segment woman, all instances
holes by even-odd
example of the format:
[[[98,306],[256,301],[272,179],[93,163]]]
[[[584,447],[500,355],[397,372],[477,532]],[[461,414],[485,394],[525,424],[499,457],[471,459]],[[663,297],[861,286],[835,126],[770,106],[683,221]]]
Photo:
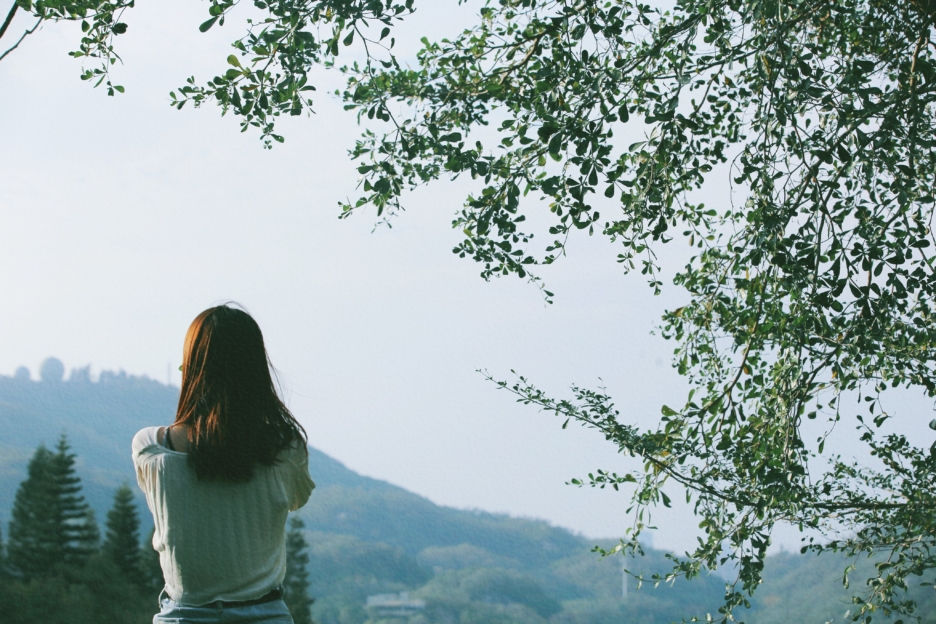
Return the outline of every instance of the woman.
[[[285,529],[287,515],[305,504],[315,486],[309,474],[305,432],[277,395],[261,332],[253,318],[240,309],[223,305],[203,311],[190,325],[184,343],[181,392],[174,425],[142,429],[133,439],[132,450],[138,481],[154,519],[153,547],[158,551],[165,582],[155,623],[252,622],[293,623],[281,595],[286,568]]]

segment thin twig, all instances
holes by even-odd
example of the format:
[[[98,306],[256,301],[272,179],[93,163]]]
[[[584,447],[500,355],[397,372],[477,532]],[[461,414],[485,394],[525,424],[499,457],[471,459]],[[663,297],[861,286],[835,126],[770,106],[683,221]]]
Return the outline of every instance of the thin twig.
[[[17,48],[27,35],[34,33],[39,27],[43,20],[44,19],[40,18],[32,29],[25,31],[18,41],[10,48],[1,55],[0,56],[0,62],[10,53]]]
[[[539,44],[544,34],[543,32],[535,37],[530,48],[527,53],[521,61],[507,68],[499,80],[499,84],[503,84],[507,78],[511,73],[527,64],[539,48]]]

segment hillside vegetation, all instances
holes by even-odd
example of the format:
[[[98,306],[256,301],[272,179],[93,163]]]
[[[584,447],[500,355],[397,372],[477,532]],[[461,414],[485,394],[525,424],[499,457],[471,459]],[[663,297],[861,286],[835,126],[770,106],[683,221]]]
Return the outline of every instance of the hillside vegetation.
[[[621,557],[602,558],[590,551],[597,543],[545,522],[442,507],[397,486],[357,474],[316,449],[310,447],[310,470],[318,486],[301,515],[309,548],[310,593],[316,598],[312,613],[317,624],[374,624],[380,617],[364,606],[369,595],[408,592],[410,600],[422,600],[425,606],[413,615],[392,621],[416,624],[455,623],[607,624],[625,622],[664,623],[710,612],[718,606],[725,581],[715,573],[690,581],[640,587],[630,578],[625,597]],[[105,518],[118,486],[128,481],[136,492],[128,441],[140,427],[172,422],[178,389],[144,378],[104,372],[96,383],[80,372],[63,381],[0,377],[0,515],[5,534],[17,486],[25,478],[27,461],[40,443],[52,448],[64,432],[77,456],[76,466],[86,497],[99,518]],[[848,562],[828,556],[817,558],[783,553],[768,560],[767,581],[744,620],[754,624],[845,621],[848,592],[832,590]],[[645,572],[645,578],[669,568],[665,553],[649,549],[645,558],[627,561],[629,569]],[[913,588],[924,621],[936,622],[932,584],[928,589]],[[136,495],[145,536],[152,524],[141,495]],[[87,598],[73,591],[61,606],[70,610]],[[10,609],[17,610],[17,596],[8,596]],[[613,540],[599,540],[604,548],[613,545]],[[48,622],[58,621],[52,612],[45,617]],[[138,614],[142,623],[151,614]]]

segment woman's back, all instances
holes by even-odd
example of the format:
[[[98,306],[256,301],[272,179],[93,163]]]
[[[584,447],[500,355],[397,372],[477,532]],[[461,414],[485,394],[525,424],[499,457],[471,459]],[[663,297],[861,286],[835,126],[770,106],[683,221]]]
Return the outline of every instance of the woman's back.
[[[186,453],[169,450],[162,442],[162,431],[158,426],[140,430],[134,438],[132,447],[138,482],[144,492],[155,523],[153,546],[159,553],[168,595],[180,604],[199,605],[216,601],[235,602],[257,599],[282,582],[285,574],[285,526],[287,513],[304,505],[315,485],[309,476],[307,452],[301,439],[281,452],[273,466],[257,466],[251,479],[245,482],[198,479]]]

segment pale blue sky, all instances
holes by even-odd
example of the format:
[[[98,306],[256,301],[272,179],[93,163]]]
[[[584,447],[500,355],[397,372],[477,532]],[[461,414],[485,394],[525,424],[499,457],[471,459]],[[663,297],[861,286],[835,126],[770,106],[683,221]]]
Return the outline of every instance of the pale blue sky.
[[[459,236],[449,225],[470,186],[467,182],[441,183],[413,194],[393,228],[373,231],[373,212],[338,221],[338,201],[355,193],[356,173],[345,153],[359,133],[354,118],[320,90],[316,116],[282,121],[286,143],[264,151],[255,133],[239,134],[235,118],[221,118],[216,107],[176,111],[168,106],[168,93],[192,74],[202,81],[220,72],[241,25],[236,18],[202,36],[196,26],[206,18],[206,3],[167,0],[142,4],[125,15],[130,31],[116,40],[126,65],[115,70],[115,81],[126,86],[127,95],[111,98],[77,79],[81,63],[66,56],[81,36],[73,25],[48,25],[0,64],[0,328],[0,375],[26,364],[35,376],[44,357],[57,356],[70,368],[119,369],[177,383],[182,338],[189,322],[202,308],[234,299],[252,311],[265,333],[271,358],[282,374],[290,406],[309,431],[311,443],[362,474],[385,479],[445,505],[542,518],[593,537],[617,537],[629,524],[625,494],[570,487],[563,483],[598,468],[621,471],[630,466],[599,434],[573,427],[563,432],[557,419],[520,405],[482,380],[477,368],[508,379],[513,368],[561,396],[571,382],[594,387],[604,382],[628,422],[652,424],[662,403],[682,404],[685,388],[668,364],[673,345],[649,334],[664,308],[681,306],[685,296],[672,286],[655,298],[639,274],[625,276],[614,260],[618,251],[602,237],[574,239],[568,258],[540,273],[557,296],[547,307],[537,289],[513,278],[483,283],[479,267],[450,253]],[[476,7],[458,9],[434,2],[398,37],[453,33]],[[694,545],[695,521],[682,509],[655,516],[657,545],[681,549]],[[686,256],[675,246],[672,267]]]

